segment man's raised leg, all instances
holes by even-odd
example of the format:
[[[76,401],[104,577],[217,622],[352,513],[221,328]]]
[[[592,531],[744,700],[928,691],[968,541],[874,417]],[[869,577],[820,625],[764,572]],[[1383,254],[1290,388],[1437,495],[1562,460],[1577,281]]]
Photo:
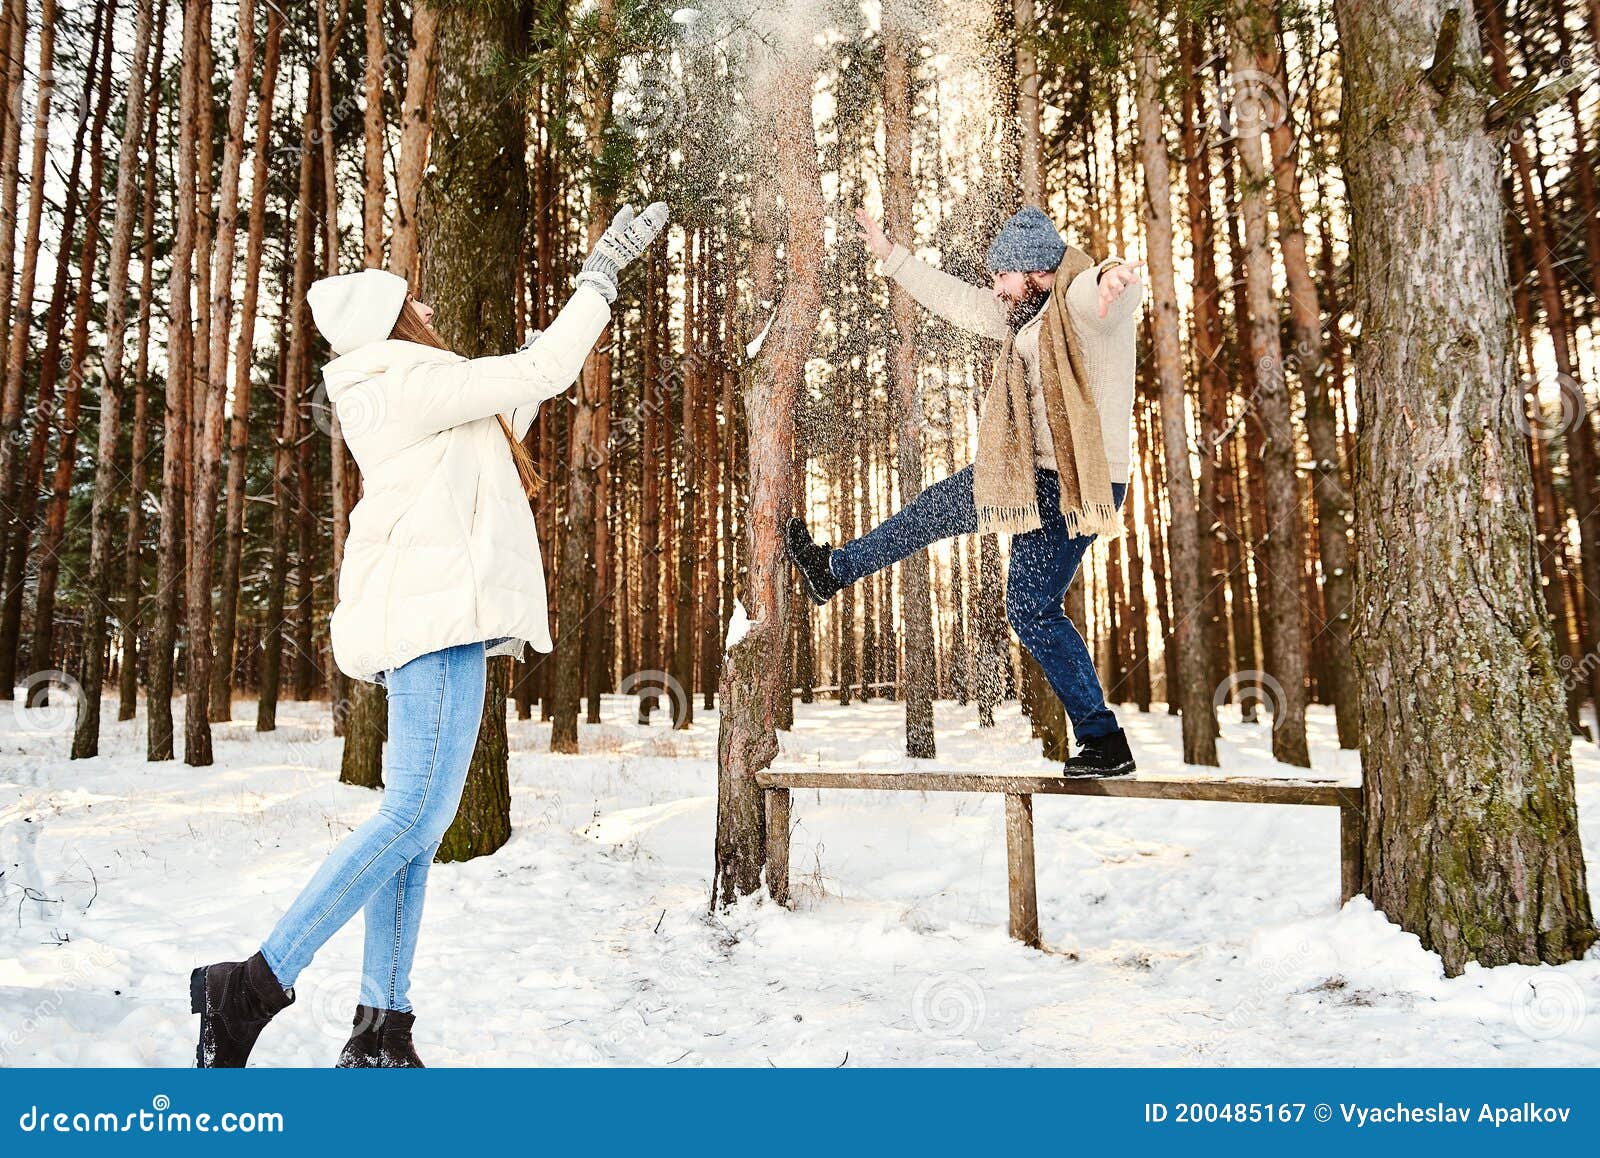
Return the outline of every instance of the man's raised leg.
[[[812,602],[824,603],[840,589],[910,556],[939,540],[978,531],[972,479],[973,470],[970,466],[923,490],[912,502],[867,533],[835,549],[814,543],[802,519],[791,519],[787,531],[787,543],[791,559],[804,576]]]

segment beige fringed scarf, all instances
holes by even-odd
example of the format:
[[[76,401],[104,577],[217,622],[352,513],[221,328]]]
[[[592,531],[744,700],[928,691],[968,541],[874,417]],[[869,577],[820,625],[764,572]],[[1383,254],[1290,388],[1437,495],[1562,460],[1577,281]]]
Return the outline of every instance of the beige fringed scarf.
[[[1070,245],[1057,269],[1053,291],[1042,308],[1039,367],[1060,482],[1060,507],[1070,535],[1119,536],[1123,525],[1114,502],[1098,409],[1085,384],[1082,349],[1070,320],[1065,299],[1071,280],[1094,263],[1086,254]],[[1029,377],[1012,335],[1007,338],[995,364],[993,378],[980,417],[974,473],[974,488],[980,531],[1020,534],[1042,526],[1035,480],[1035,446]]]

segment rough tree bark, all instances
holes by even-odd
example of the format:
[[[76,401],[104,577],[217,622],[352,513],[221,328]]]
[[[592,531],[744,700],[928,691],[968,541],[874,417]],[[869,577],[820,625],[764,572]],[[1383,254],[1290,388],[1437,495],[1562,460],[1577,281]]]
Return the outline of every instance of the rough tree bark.
[[[1355,309],[1362,337],[1358,354],[1357,552],[1355,651],[1360,690],[1366,829],[1363,884],[1377,907],[1442,957],[1446,975],[1459,975],[1468,964],[1563,962],[1582,956],[1595,939],[1578,830],[1568,728],[1537,580],[1529,462],[1515,378],[1512,313],[1503,243],[1499,144],[1486,129],[1486,98],[1470,78],[1481,57],[1477,27],[1444,0],[1337,0],[1335,11],[1344,65],[1344,167],[1351,197]]]
[[[438,31],[441,66],[433,112],[432,158],[418,213],[422,296],[436,307],[438,332],[454,350],[469,357],[505,352],[515,345],[518,329],[515,262],[509,259],[519,251],[526,207],[525,126],[521,102],[506,96],[512,80],[504,63],[518,56],[526,44],[525,11],[521,0],[495,0],[491,3],[445,10]],[[506,719],[511,660],[499,656],[491,661],[480,732],[457,815],[440,846],[438,860],[463,860],[492,853],[508,840],[511,832]]]
[[[788,214],[783,296],[754,366],[748,367],[743,393],[748,439],[749,502],[744,521],[748,567],[742,602],[750,619],[747,632],[727,647],[720,692],[722,708],[718,745],[718,807],[712,905],[728,904],[761,888],[767,841],[766,820],[754,775],[770,765],[778,750],[775,725],[778,699],[791,694],[782,661],[786,631],[785,599],[789,584],[782,543],[782,525],[790,510],[795,403],[814,336],[821,293],[823,204],[811,107],[814,64],[811,53],[797,50],[773,67],[776,75],[751,94],[759,112],[770,118],[776,147],[775,182]]]

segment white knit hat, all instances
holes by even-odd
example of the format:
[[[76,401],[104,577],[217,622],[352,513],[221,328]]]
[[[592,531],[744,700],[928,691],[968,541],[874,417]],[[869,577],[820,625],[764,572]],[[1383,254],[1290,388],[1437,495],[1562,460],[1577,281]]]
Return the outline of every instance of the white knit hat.
[[[366,344],[387,339],[404,305],[409,290],[406,280],[384,270],[373,268],[321,279],[309,286],[307,297],[316,326],[328,341],[335,355],[343,355]]]

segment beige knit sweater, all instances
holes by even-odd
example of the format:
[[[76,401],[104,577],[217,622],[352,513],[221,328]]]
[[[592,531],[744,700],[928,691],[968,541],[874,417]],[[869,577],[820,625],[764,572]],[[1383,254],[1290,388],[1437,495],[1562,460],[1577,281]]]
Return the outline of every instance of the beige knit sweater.
[[[1076,277],[1066,291],[1069,314],[1083,348],[1089,387],[1099,413],[1111,482],[1127,483],[1130,473],[1130,433],[1135,384],[1136,319],[1143,292],[1142,284],[1130,288],[1111,304],[1104,319],[1098,316],[1097,267],[1091,267]],[[898,243],[879,266],[884,274],[895,279],[919,304],[962,329],[1003,341],[1009,334],[1005,307],[989,289],[972,285],[927,265]],[[1039,315],[1017,332],[1015,349],[1024,362],[1031,388],[1036,465],[1053,470],[1056,466],[1054,444],[1045,412],[1039,364]]]

